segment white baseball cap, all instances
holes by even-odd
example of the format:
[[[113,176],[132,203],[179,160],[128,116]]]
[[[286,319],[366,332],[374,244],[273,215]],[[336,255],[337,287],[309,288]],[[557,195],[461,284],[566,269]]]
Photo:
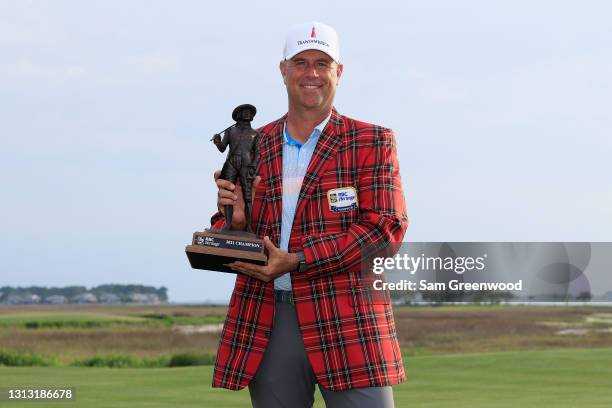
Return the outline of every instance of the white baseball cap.
[[[287,33],[282,57],[286,60],[290,59],[300,52],[312,49],[321,51],[329,55],[335,61],[339,64],[340,58],[338,36],[334,28],[319,22],[313,21],[296,25],[290,28]]]

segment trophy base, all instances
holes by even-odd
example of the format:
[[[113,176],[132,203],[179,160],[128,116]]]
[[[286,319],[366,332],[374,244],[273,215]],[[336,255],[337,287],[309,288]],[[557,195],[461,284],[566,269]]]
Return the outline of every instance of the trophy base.
[[[242,231],[208,229],[202,232],[194,232],[193,237],[192,244],[186,246],[185,250],[192,268],[199,269],[231,273],[238,273],[225,265],[235,261],[242,261],[261,265],[265,265],[267,261],[267,257],[264,252],[265,249],[263,240],[258,237],[254,234]]]

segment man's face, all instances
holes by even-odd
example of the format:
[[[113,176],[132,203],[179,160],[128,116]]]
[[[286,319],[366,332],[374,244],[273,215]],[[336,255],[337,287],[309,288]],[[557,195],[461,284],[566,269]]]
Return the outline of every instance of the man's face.
[[[290,60],[280,62],[280,69],[286,85],[289,98],[290,107],[308,110],[325,110],[330,109],[333,104],[337,84],[343,70],[343,66],[334,62],[328,55],[323,52],[316,50],[307,50],[298,54]]]
[[[241,119],[244,121],[251,121],[253,118],[250,110],[246,109],[243,109],[241,113]]]

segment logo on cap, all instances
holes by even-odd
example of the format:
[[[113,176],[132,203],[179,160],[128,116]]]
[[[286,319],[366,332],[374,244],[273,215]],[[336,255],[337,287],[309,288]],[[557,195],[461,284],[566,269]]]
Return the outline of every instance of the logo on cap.
[[[290,59],[302,51],[311,49],[321,51],[327,53],[334,61],[339,62],[339,52],[338,37],[336,31],[331,27],[321,23],[310,21],[310,22],[299,24],[292,27],[287,33],[285,41],[285,46],[283,50],[283,57],[285,60]]]

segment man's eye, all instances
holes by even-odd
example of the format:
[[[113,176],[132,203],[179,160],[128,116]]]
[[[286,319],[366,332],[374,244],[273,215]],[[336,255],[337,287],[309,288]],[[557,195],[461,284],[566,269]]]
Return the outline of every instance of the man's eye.
[[[306,65],[305,61],[296,61],[295,63],[294,61],[294,65],[297,67],[301,67],[300,68],[305,66]]]
[[[317,62],[317,66],[318,68],[322,68],[324,69],[329,68],[330,64],[326,62],[320,61],[321,62]]]

